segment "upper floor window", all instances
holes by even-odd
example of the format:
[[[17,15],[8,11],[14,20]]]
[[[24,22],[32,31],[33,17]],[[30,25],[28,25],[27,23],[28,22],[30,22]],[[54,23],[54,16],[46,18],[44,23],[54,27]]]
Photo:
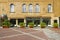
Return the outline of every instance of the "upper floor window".
[[[52,12],[52,5],[50,4],[48,4],[48,12]]]
[[[29,4],[29,12],[33,12],[33,8],[32,4]]]
[[[11,4],[10,7],[10,12],[14,12],[14,4]]]
[[[36,4],[35,7],[35,12],[38,12],[36,13],[40,12],[40,8],[39,4]]]
[[[26,12],[26,5],[24,3],[22,6],[22,12]]]

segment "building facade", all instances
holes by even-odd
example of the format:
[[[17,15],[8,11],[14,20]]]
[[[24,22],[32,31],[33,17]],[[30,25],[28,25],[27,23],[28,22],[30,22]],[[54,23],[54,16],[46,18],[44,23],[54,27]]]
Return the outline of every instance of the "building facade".
[[[45,22],[47,25],[48,26],[52,26],[54,22],[58,23],[60,27],[60,0],[3,0],[5,1],[0,0],[0,16],[5,14],[6,15],[8,16],[8,20],[10,20],[11,24],[18,25],[19,25],[20,22],[24,22],[27,26],[29,22],[34,22],[35,25],[39,25],[41,22]]]

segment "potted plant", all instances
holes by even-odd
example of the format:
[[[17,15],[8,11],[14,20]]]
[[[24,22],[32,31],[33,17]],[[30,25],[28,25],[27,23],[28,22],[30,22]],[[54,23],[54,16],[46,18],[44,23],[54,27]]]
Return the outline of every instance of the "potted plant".
[[[4,22],[2,24],[3,28],[9,28],[10,26],[10,22],[8,20],[4,20]]]
[[[58,28],[58,23],[53,23],[53,27],[55,28]]]
[[[32,22],[31,22],[28,24],[30,28],[33,28],[34,27],[34,23]]]
[[[19,22],[20,28],[24,28],[25,27],[25,23],[24,22],[20,22],[20,24]]]
[[[40,26],[42,27],[40,28],[45,28],[46,27],[46,23],[42,22],[41,22]]]

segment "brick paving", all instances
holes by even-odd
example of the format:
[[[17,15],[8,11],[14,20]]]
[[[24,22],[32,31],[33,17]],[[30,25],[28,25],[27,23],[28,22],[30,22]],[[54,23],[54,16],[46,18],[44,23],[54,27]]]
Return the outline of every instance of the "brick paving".
[[[55,32],[60,34],[60,28],[48,28],[51,30]]]
[[[45,40],[49,37],[46,37],[46,35],[42,32],[36,30],[28,29],[16,28],[3,29],[1,27],[0,32],[0,40],[17,40],[15,39],[20,40]],[[39,36],[40,34],[41,32],[43,37],[44,35],[46,38],[43,38]],[[21,34],[21,35],[20,36],[20,34]],[[37,36],[37,34],[38,34],[38,35]]]
[[[45,28],[44,30],[39,28],[40,29],[36,30],[33,28],[29,29],[31,28],[26,29],[28,28],[8,28],[6,29],[0,28],[0,40],[54,40],[54,38],[50,38],[49,35],[45,34],[45,30],[44,32]],[[49,31],[48,29],[47,31]],[[51,29],[50,28],[50,30],[51,30]]]
[[[14,31],[10,29],[6,29],[8,28],[4,29],[0,29],[0,37],[12,35],[18,34],[22,34],[23,33],[19,33]]]
[[[33,35],[37,36],[44,39],[48,40],[48,37],[43,33],[42,29],[40,30],[29,29],[28,28],[26,32],[26,29],[24,29],[18,28],[18,30],[21,30],[24,32],[29,33]],[[15,27],[16,31],[17,29]]]
[[[44,33],[50,38],[52,38],[52,40],[60,40],[60,34],[51,30],[46,28],[47,29],[43,29]]]
[[[38,39],[30,37],[32,36],[24,35],[20,35],[18,36],[12,37],[0,39],[1,40],[40,40]]]

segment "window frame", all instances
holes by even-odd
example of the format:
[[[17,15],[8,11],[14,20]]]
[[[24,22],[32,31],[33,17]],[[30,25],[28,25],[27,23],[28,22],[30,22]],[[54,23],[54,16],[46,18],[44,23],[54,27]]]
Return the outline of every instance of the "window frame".
[[[35,13],[40,13],[40,6],[41,5],[37,4],[35,6]],[[38,11],[38,9],[39,9],[39,10]]]
[[[10,4],[10,13],[15,13],[15,5],[14,4]],[[14,8],[12,9],[12,8]],[[12,11],[13,10],[13,11]]]
[[[26,4],[24,4],[26,3],[22,4],[22,12],[25,13],[26,11]]]
[[[33,5],[31,4],[30,3],[28,9],[29,13],[32,13],[33,11]]]
[[[52,13],[53,11],[52,4],[48,4],[48,13]]]

